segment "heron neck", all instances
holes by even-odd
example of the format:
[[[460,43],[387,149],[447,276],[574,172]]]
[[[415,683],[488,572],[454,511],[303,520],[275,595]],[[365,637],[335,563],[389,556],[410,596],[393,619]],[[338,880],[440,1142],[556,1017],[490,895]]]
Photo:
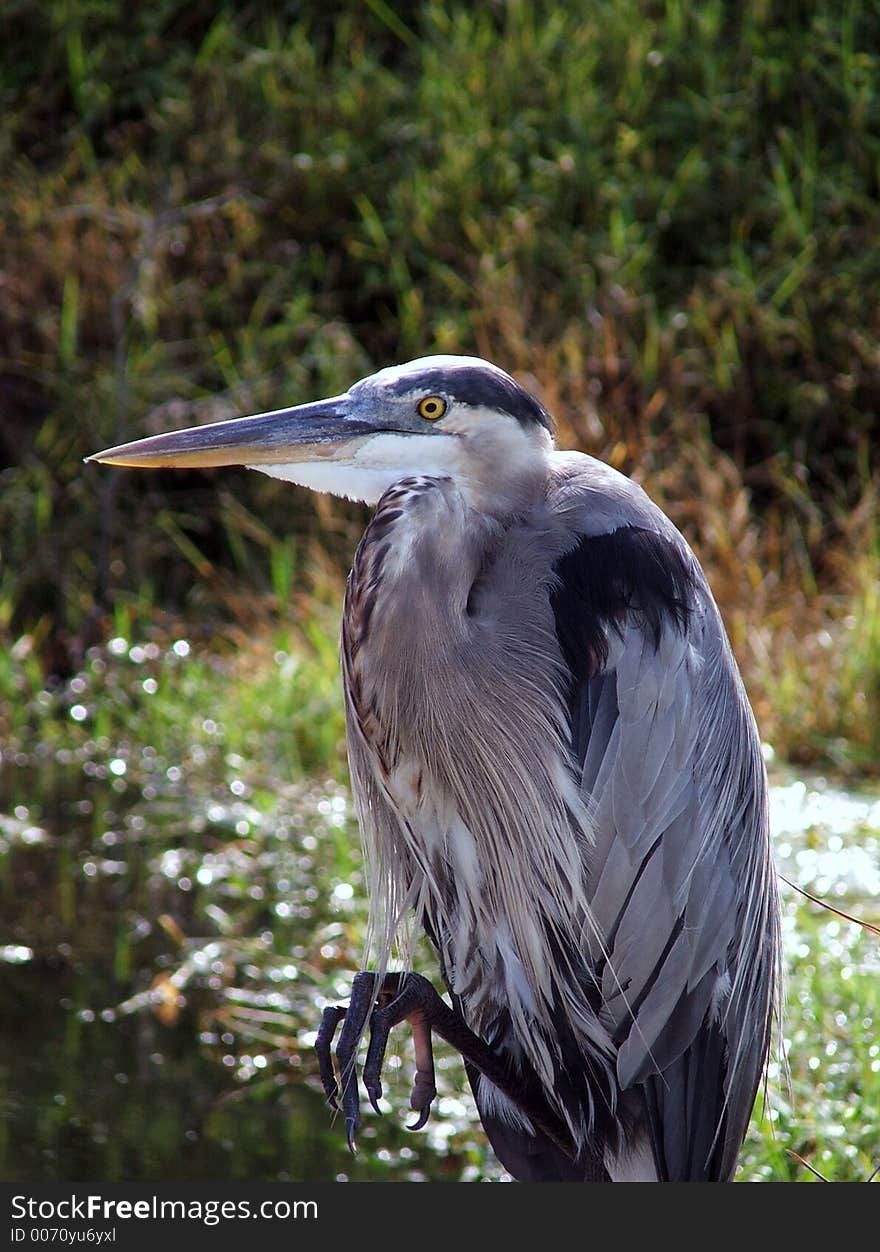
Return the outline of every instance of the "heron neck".
[[[357,550],[346,599],[346,627],[355,646],[392,647],[408,656],[443,648],[467,614],[469,593],[487,554],[503,528],[496,520],[476,515],[450,478],[406,478],[385,492]]]

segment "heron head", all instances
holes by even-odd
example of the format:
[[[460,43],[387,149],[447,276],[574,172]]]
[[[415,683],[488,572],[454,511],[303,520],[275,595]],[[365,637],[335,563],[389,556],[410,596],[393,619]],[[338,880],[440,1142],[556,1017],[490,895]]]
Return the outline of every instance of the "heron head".
[[[317,490],[374,504],[391,484],[411,475],[445,476],[457,480],[466,492],[508,491],[537,470],[552,447],[550,418],[538,401],[503,370],[481,359],[461,356],[431,356],[382,370],[354,384],[345,394],[313,403],[162,434],[111,448],[87,458],[108,464],[141,468],[244,466]]]

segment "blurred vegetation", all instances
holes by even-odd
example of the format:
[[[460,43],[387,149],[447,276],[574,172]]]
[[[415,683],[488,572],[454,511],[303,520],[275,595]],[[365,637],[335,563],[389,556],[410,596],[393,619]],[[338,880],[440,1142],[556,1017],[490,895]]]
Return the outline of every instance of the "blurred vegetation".
[[[0,639],[30,635],[47,671],[69,676],[118,608],[146,620],[162,612],[207,626],[253,620],[282,563],[307,591],[315,560],[343,569],[364,514],[240,473],[137,476],[81,465],[82,455],[132,436],[329,394],[379,365],[436,350],[482,353],[518,374],[556,413],[562,442],[585,449],[640,477],[684,529],[707,566],[766,735],[783,755],[865,772],[880,760],[877,469],[880,289],[880,10],[871,4],[613,0],[586,5],[509,0],[477,6],[447,0],[222,4],[203,0],[127,6],[112,0],[11,0],[4,8],[0,190],[3,299],[0,305]]]
[[[764,734],[780,758],[862,776],[880,773],[880,7],[857,0],[594,0],[227,2],[220,1],[6,0],[0,54],[0,601],[0,1002],[8,1026],[0,1042],[0,1170],[4,1177],[178,1177],[182,1151],[192,1176],[331,1177],[499,1177],[499,1167],[471,1129],[454,1058],[445,1057],[437,1123],[418,1141],[370,1122],[371,1151],[354,1167],[315,1090],[309,1038],[317,1004],[343,996],[362,945],[363,890],[347,796],[336,641],[342,577],[366,512],[240,471],[141,475],[81,464],[84,455],[128,438],[328,395],[381,365],[434,351],[478,352],[513,372],[556,414],[560,445],[582,448],[640,479],[689,537],[715,589]],[[789,1148],[833,1178],[866,1178],[876,1161],[878,1089],[876,941],[787,900],[789,1083],[771,1078],[774,1119],[753,1125],[743,1158],[743,1177],[807,1178]],[[404,1071],[387,1075],[390,1107],[406,1104]],[[269,1124],[280,1088],[297,1115]],[[837,886],[801,875],[820,895]],[[875,829],[857,837],[877,855]]]

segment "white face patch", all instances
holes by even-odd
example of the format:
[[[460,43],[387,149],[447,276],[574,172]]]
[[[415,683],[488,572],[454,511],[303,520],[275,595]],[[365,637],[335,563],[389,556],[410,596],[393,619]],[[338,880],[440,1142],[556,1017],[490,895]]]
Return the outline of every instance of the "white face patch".
[[[318,463],[303,462],[288,464],[246,466],[273,477],[313,490],[356,501],[375,505],[390,484],[387,473],[357,468],[350,464],[332,462]]]
[[[453,436],[405,434],[380,432],[348,445],[340,460],[247,466],[276,478],[318,491],[375,505],[387,489],[402,478],[417,476],[437,477],[456,476],[461,469],[459,440]]]

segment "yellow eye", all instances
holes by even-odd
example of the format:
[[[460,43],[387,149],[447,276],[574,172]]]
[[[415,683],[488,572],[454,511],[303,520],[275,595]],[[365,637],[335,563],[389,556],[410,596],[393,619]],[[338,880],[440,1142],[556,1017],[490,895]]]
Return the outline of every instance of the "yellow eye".
[[[434,421],[442,417],[446,411],[447,407],[446,401],[442,398],[438,396],[429,396],[422,399],[418,405],[418,412],[421,417],[427,420]]]

